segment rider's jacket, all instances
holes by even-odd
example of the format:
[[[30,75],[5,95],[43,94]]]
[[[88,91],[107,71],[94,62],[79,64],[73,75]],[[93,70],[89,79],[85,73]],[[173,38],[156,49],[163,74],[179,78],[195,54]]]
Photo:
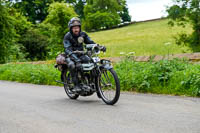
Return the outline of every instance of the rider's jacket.
[[[83,51],[83,43],[80,43],[78,42],[78,38],[81,37],[84,39],[84,43],[87,44],[94,44],[95,42],[91,40],[89,36],[84,32],[80,32],[79,36],[75,36],[70,32],[68,32],[64,37],[64,42],[63,40],[65,50],[65,54],[67,55],[71,55],[73,51],[79,50],[77,51]]]

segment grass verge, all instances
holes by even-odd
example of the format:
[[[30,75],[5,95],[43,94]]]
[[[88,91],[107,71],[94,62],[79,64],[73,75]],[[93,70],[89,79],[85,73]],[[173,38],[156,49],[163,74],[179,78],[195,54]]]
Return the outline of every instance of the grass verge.
[[[24,83],[28,83],[48,85],[60,85],[54,81],[56,80],[60,80],[60,72],[55,69],[53,64],[6,64],[4,65],[0,65],[0,80],[16,81],[19,82]]]
[[[157,62],[144,62],[146,63],[132,61],[132,60],[127,59],[123,61],[118,63],[114,67],[119,77],[121,85],[121,90],[126,91],[135,91],[145,93],[168,94],[175,95],[196,96],[200,96],[200,64],[192,64],[186,61],[176,59],[171,61],[164,60]],[[4,80],[15,81],[24,83],[28,83],[50,85],[61,85],[57,83],[56,84],[55,80],[60,80],[60,72],[54,68],[53,64],[5,64],[0,66],[0,80]]]

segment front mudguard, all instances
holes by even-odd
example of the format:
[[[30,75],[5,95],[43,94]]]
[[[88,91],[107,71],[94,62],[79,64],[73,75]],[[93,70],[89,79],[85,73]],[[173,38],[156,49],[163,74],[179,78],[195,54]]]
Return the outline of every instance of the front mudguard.
[[[113,68],[114,67],[110,64],[105,64],[99,67],[101,68],[99,69],[104,70],[109,70]]]
[[[101,64],[100,69],[103,70],[109,70],[113,68],[113,67],[110,61],[108,60],[101,60]]]

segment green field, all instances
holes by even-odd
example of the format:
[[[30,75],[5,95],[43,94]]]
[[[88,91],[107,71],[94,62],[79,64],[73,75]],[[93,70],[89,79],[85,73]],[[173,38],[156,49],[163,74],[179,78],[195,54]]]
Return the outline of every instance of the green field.
[[[176,45],[175,42],[174,36],[178,33],[185,31],[188,33],[192,32],[192,28],[188,26],[188,27],[184,28],[176,27],[171,27],[167,24],[168,20],[166,19],[162,19],[164,20],[159,20],[155,21],[138,23],[132,24],[128,26],[121,28],[110,30],[91,33],[89,33],[89,34],[94,41],[99,44],[107,46],[107,54],[102,56],[113,57],[123,56],[119,54],[122,52],[126,53],[133,52],[135,52],[136,57],[137,56],[142,55],[162,55],[171,54],[190,52],[193,52],[187,47],[181,47]],[[169,42],[171,43],[171,45],[164,45]]]

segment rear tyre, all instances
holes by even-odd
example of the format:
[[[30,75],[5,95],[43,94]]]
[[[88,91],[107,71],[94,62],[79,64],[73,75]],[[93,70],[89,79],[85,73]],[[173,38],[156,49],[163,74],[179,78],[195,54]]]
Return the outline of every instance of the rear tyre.
[[[70,79],[69,72],[66,70],[62,72],[63,81],[65,84],[64,85],[64,89],[67,95],[70,99],[76,100],[79,96],[78,94],[74,94],[70,89],[69,82],[70,84],[70,80],[69,77]]]
[[[120,83],[118,77],[116,73],[113,69],[109,69],[111,70],[102,70],[98,80],[98,83],[99,93],[102,99],[106,104],[110,105],[114,105],[119,100],[120,94]]]

